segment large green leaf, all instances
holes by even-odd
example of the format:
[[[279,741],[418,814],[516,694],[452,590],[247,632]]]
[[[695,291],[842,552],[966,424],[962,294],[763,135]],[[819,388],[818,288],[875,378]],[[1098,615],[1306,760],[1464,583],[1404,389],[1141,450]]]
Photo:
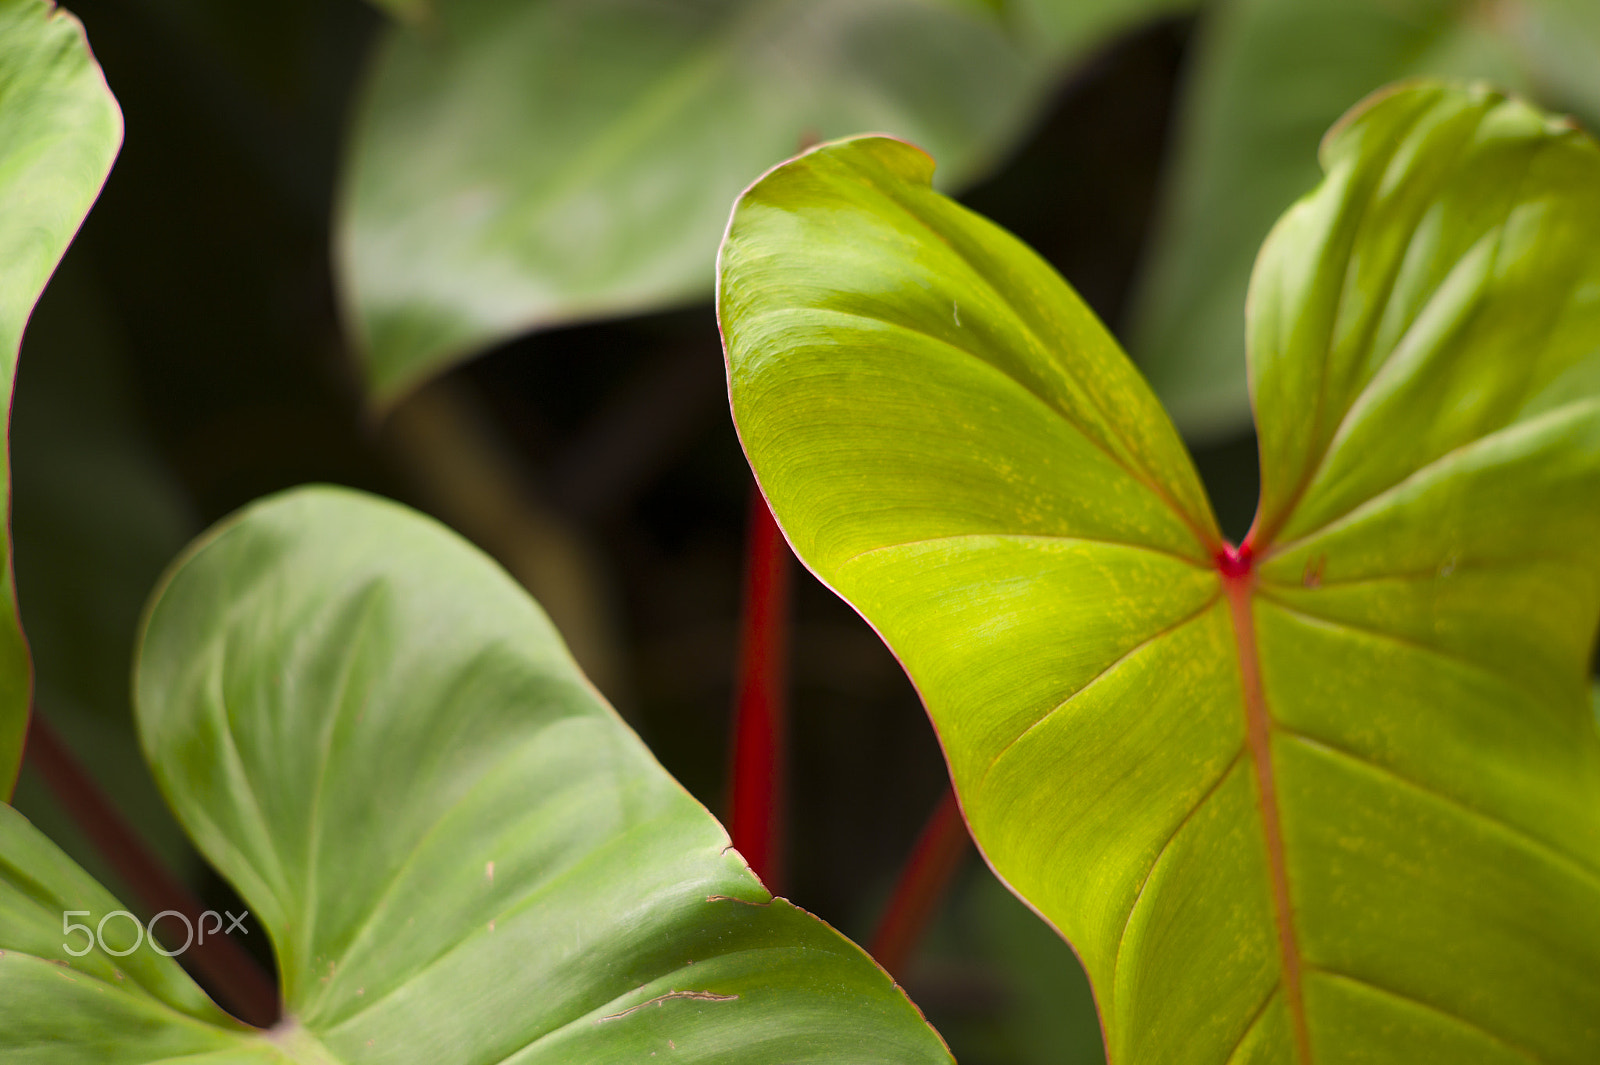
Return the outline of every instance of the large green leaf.
[[[649,310],[710,295],[714,252],[726,222],[727,206],[745,185],[808,141],[876,129],[914,138],[940,153],[950,180],[965,180],[993,161],[1026,126],[1054,68],[1138,17],[1183,6],[1187,0],[1033,0],[1010,13],[1013,30],[978,3],[932,0],[449,0],[424,27],[394,26],[380,46],[358,113],[341,197],[337,256],[347,313],[373,393],[383,403],[461,358],[523,331],[593,318]]]
[[[1164,212],[1131,317],[1131,350],[1182,428],[1197,438],[1238,431],[1248,424],[1243,301],[1255,251],[1280,212],[1317,181],[1314,147],[1335,118],[1379,85],[1418,74],[1483,77],[1600,121],[1600,3],[1575,0],[1226,0],[1205,20],[1185,91],[1178,151],[1168,175]]]
[[[117,906],[9,808],[0,815],[0,1057],[42,1062],[149,1061],[218,1049],[217,1061],[424,1063],[636,1062],[655,1054],[696,1062],[842,1061],[949,1062],[942,1043],[880,968],[827,926],[761,888],[714,819],[668,776],[577,670],[541,611],[496,565],[431,520],[348,490],[306,489],[256,505],[200,541],[169,578],[147,618],[136,684],[140,734],[162,788],[201,849],[236,886],[274,942],[289,1019],[263,1041],[222,1020],[174,966],[144,947],[120,961],[98,950],[78,960],[62,950],[62,910],[88,910],[91,927]],[[132,924],[117,917],[106,928],[133,937]]]
[[[1374,100],[1328,139],[1325,182],[1283,220],[1261,255],[1249,310],[1265,485],[1257,530],[1237,554],[1221,541],[1194,470],[1149,390],[1074,293],[1020,242],[931,191],[931,160],[906,144],[874,137],[828,146],[774,171],[740,200],[722,253],[720,303],[736,422],[753,466],[799,556],[871,621],[907,666],[939,731],[973,833],[997,872],[1073,943],[1092,978],[1112,1062],[1593,1062],[1600,1053],[1600,740],[1589,722],[1587,669],[1600,607],[1600,148],[1568,126],[1489,93],[1421,85]]]
[[[0,0],[0,381],[8,408],[23,327],[47,280],[102,186],[121,140],[121,115],[91,55],[78,22],[42,0]],[[0,540],[0,730],[0,800],[9,796],[15,782],[27,722],[30,685],[28,655],[17,614],[8,532]],[[9,464],[4,443],[0,441],[0,499],[9,500]]]

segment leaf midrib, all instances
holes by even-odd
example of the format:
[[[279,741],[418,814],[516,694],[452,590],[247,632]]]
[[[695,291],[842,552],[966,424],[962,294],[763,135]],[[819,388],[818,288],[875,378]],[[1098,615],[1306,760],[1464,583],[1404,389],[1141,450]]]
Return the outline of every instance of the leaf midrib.
[[[1272,717],[1267,707],[1260,675],[1260,658],[1252,616],[1255,576],[1253,569],[1238,577],[1222,576],[1235,634],[1246,727],[1246,738],[1258,784],[1258,799],[1269,866],[1271,894],[1282,965],[1281,988],[1289,1011],[1301,1065],[1311,1065],[1312,1059],[1301,984],[1302,961],[1295,931],[1284,845],[1271,756]]]

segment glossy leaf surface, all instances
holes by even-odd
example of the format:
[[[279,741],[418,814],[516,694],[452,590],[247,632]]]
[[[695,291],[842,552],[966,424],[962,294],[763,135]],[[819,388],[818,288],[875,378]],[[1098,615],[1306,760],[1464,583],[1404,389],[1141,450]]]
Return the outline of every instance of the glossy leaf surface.
[[[1589,721],[1587,672],[1600,602],[1600,150],[1583,135],[1524,106],[1481,93],[1425,85],[1375,100],[1329,138],[1326,181],[1282,222],[1261,254],[1250,305],[1265,484],[1257,529],[1239,554],[1222,543],[1192,465],[1148,388],[1073,292],[1020,242],[931,190],[931,160],[907,144],[873,137],[821,148],[773,172],[740,200],[722,253],[720,303],[736,422],[753,466],[799,556],[878,628],[917,684],[940,736],[973,833],[998,873],[1073,943],[1092,978],[1112,1062],[1586,1062],[1600,1052],[1600,741]]]
[[[1002,19],[982,3],[951,0],[451,0],[422,27],[393,27],[379,49],[359,111],[342,195],[338,260],[348,321],[365,361],[370,388],[381,403],[462,358],[521,332],[604,316],[650,310],[710,295],[714,254],[733,198],[760,173],[811,141],[872,130],[916,138],[946,160],[945,178],[961,182],[985,168],[1022,131],[1055,68],[1141,16],[1182,6],[1184,0],[1046,0],[1009,6]]]
[[[0,377],[8,409],[23,328],[50,275],[102,186],[121,140],[121,116],[75,19],[38,0],[0,0],[0,205],[0,359]],[[0,544],[0,734],[0,798],[9,797],[16,778],[27,721],[30,683],[28,656],[17,613],[8,529]],[[8,455],[0,449],[0,494],[10,500]]]
[[[141,737],[163,790],[202,851],[235,885],[274,941],[290,1021],[265,1042],[231,1031],[173,966],[143,948],[121,962],[101,952],[71,959],[61,950],[61,908],[89,909],[91,926],[116,905],[9,809],[0,879],[0,1056],[29,1046],[42,1062],[78,1062],[103,1045],[138,1063],[220,1048],[222,1061],[436,1063],[635,1062],[653,1053],[698,1062],[840,1061],[949,1062],[943,1044],[878,967],[826,925],[761,889],[712,817],[671,779],[582,677],[539,608],[492,562],[439,525],[396,506],[343,490],[308,488],[257,504],[200,541],[170,577],[148,616],[136,686]],[[134,935],[120,917],[106,927]]]
[[[1167,179],[1164,212],[1130,323],[1130,349],[1185,432],[1202,437],[1241,431],[1248,423],[1243,302],[1256,250],[1279,214],[1318,180],[1314,154],[1320,136],[1338,116],[1378,86],[1409,76],[1481,77],[1600,122],[1600,6],[1585,0],[1519,0],[1489,4],[1456,0],[1231,0],[1216,6],[1198,30],[1197,53],[1186,83],[1178,150]]]

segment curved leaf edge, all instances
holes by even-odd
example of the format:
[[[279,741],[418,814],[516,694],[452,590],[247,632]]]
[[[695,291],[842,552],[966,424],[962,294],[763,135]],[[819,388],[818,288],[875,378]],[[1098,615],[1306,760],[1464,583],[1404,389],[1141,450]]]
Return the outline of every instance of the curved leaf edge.
[[[765,897],[750,904],[764,906],[777,904],[815,922],[834,936],[841,950],[867,962],[936,1039],[954,1065],[948,1044],[900,983],[860,945],[837,929],[832,923],[788,899],[771,893],[734,846],[719,818],[666,769],[578,665],[562,641],[561,648],[574,674],[616,726],[635,739],[662,776],[722,834],[725,852],[736,857],[752,885]],[[476,553],[478,549],[441,522],[385,497],[336,484],[314,483],[290,488],[259,498],[219,520],[192,541],[172,560],[154,587],[141,613],[133,658],[135,691],[137,674],[151,620],[167,589],[187,564],[258,511],[306,494],[325,492],[352,498],[431,524]],[[245,1028],[267,1043],[288,1051],[291,1047],[308,1051],[308,1065],[317,1065],[324,1055],[330,1063],[336,1061],[321,1045],[316,1033],[307,1029],[286,1009],[279,1024],[270,1030]],[[146,745],[146,731],[139,730],[141,753],[152,766],[156,758]],[[283,952],[270,926],[265,930],[277,961]],[[498,562],[484,554],[484,559],[503,574],[508,582],[521,588]],[[177,805],[162,786],[163,798],[182,824]],[[528,600],[543,612],[530,595]],[[154,774],[159,785],[163,776]],[[63,851],[60,857],[71,863]]]
[[[91,76],[98,82],[100,101],[106,107],[113,131],[97,181],[93,183],[52,260],[45,265],[42,280],[24,302],[17,331],[17,350],[0,353],[0,358],[9,358],[11,363],[5,384],[4,426],[0,426],[0,462],[4,462],[4,596],[7,600],[8,623],[18,636],[15,648],[0,647],[0,656],[18,655],[22,690],[21,710],[0,706],[0,800],[9,804],[18,780],[32,710],[34,670],[16,590],[10,462],[10,415],[15,396],[16,371],[27,324],[43,292],[83,225],[103,189],[124,141],[125,118],[87,39],[86,29],[78,18],[52,0],[20,0],[24,6],[34,6],[50,29],[63,25],[75,36]],[[6,727],[5,716],[16,712],[20,718],[20,727]]]

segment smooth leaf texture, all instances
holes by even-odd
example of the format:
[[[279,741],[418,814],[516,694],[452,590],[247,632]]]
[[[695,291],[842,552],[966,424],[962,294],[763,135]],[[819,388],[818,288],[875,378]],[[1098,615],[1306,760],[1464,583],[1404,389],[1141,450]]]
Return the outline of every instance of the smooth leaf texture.
[[[1039,41],[1059,59],[1074,60],[1106,45],[1118,35],[1152,20],[1186,14],[1201,6],[1201,0],[998,0],[1004,17],[1028,39]]]
[[[1164,207],[1130,320],[1130,349],[1184,431],[1197,439],[1241,432],[1249,423],[1243,302],[1255,252],[1279,214],[1318,179],[1314,151],[1324,130],[1344,111],[1380,85],[1411,76],[1481,77],[1600,122],[1600,4],[1585,0],[1228,0],[1217,5],[1200,27],[1196,56],[1186,83],[1177,154],[1167,177]]]
[[[264,1040],[227,1027],[174,966],[142,949],[121,962],[98,951],[80,960],[62,953],[61,908],[89,909],[91,925],[116,906],[12,811],[4,811],[0,888],[0,1058],[28,1050],[33,1062],[148,1061],[218,1049],[206,1062],[512,1063],[637,1062],[653,1055],[694,1062],[950,1062],[942,1043],[885,974],[847,939],[760,887],[715,820],[672,780],[580,674],[541,611],[497,566],[440,525],[397,506],[344,490],[307,488],[259,503],[203,539],[170,576],[147,620],[136,685],[140,735],[163,790],[202,851],[237,887],[274,942],[290,1020]],[[106,927],[134,934],[121,917]]]
[[[1600,603],[1600,149],[1566,125],[1490,94],[1424,85],[1376,99],[1329,138],[1324,184],[1285,218],[1263,251],[1251,294],[1252,356],[1265,472],[1259,524],[1241,555],[1222,544],[1192,465],[1149,390],[1074,293],[1021,243],[930,189],[931,161],[907,144],[871,137],[822,148],[772,172],[739,201],[722,254],[719,302],[736,422],[755,471],[798,555],[872,623],[903,661],[937,726],[970,826],[996,871],[1073,943],[1092,978],[1112,1063],[1591,1062],[1600,1054],[1600,741],[1590,723],[1587,673]]]
[[[0,205],[0,384],[8,407],[23,328],[50,275],[102,186],[121,141],[121,114],[91,56],[79,23],[41,0],[0,0]],[[0,722],[0,800],[9,796],[15,783],[27,721],[31,682],[27,650],[17,614],[8,528],[0,543]],[[10,500],[9,456],[0,443],[0,499]]]
[[[382,404],[458,360],[524,331],[612,315],[641,312],[708,296],[728,205],[745,185],[808,142],[871,130],[912,137],[938,153],[950,181],[965,181],[991,163],[1025,127],[1056,68],[1138,18],[1184,6],[1187,0],[1032,0],[998,18],[980,2],[930,0],[450,0],[423,28],[393,27],[378,51],[356,120],[339,211],[337,259],[346,312],[374,397]]]

